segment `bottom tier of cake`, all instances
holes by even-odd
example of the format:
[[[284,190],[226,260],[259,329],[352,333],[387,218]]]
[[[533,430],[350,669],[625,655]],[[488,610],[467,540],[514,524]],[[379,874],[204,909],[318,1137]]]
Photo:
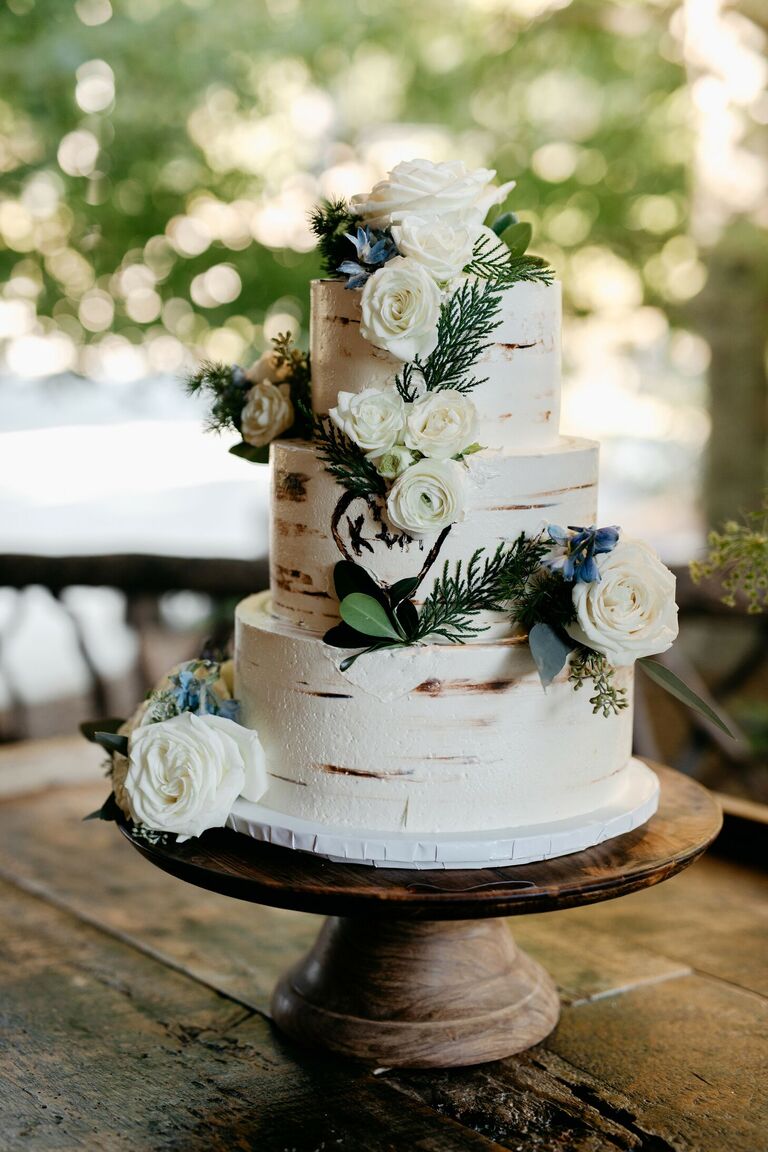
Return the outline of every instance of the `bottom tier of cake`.
[[[588,822],[594,812],[622,810],[631,774],[632,708],[607,718],[592,713],[588,687],[576,692],[564,673],[545,691],[541,686],[527,644],[518,639],[461,645],[434,644],[384,650],[360,657],[345,673],[338,668],[346,653],[323,644],[322,638],[280,621],[271,614],[268,592],[243,600],[236,612],[235,692],[241,703],[243,724],[257,730],[266,751],[269,786],[258,807],[320,826],[386,833],[467,833],[536,827],[537,834],[562,821]],[[622,669],[615,676],[631,701],[632,669]]]

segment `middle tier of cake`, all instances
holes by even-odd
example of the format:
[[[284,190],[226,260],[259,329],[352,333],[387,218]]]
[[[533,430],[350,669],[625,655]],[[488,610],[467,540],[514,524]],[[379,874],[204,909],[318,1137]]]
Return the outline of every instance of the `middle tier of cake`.
[[[435,537],[416,541],[391,531],[382,515],[381,503],[375,499],[351,498],[326,470],[315,446],[302,441],[276,441],[271,448],[272,500],[270,567],[272,611],[280,618],[320,635],[338,620],[338,606],[333,587],[333,568],[340,559],[348,559],[367,567],[381,583],[390,585],[403,578],[418,575],[429,559],[433,559],[420,586],[417,599],[425,597],[444,564],[466,563],[478,548],[492,552],[500,542],[512,542],[523,532],[533,536],[547,523],[587,525],[596,521],[599,445],[593,441],[563,437],[552,446],[532,452],[508,454],[487,451],[468,457],[464,518],[452,526],[437,555],[431,558]],[[487,636],[509,632],[508,622]],[[500,624],[487,614],[480,624]]]

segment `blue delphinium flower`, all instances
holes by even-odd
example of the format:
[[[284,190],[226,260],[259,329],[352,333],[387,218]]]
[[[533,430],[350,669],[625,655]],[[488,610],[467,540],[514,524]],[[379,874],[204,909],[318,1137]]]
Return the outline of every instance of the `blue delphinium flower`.
[[[197,714],[211,714],[237,721],[239,710],[239,702],[235,700],[223,700],[212,688],[219,678],[219,666],[202,662],[191,662],[171,678],[170,696],[179,712],[191,711]],[[201,670],[210,669],[207,676],[199,676]]]
[[[349,233],[344,234],[355,247],[357,260],[348,259],[342,262],[337,269],[349,277],[346,287],[350,289],[362,287],[372,273],[382,266],[390,259],[397,255],[397,248],[391,236],[384,232],[372,230],[367,227],[358,227],[356,235]]]
[[[599,529],[593,525],[588,527],[570,526],[566,529],[556,525],[547,525],[547,533],[555,546],[550,556],[543,563],[553,571],[560,572],[566,582],[592,582],[600,580],[599,569],[595,557],[600,554],[611,552],[618,541],[620,529],[614,525]]]

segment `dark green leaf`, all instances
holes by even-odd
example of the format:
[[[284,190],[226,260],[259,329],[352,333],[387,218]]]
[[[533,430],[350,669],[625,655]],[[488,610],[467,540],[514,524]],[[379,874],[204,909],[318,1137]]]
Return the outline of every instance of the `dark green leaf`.
[[[351,561],[343,560],[337,563],[334,568],[334,587],[339,601],[356,592],[371,596],[385,606],[387,605],[387,599],[385,591],[379,586],[369,572],[363,567]]]
[[[268,463],[269,459],[269,445],[258,447],[252,446],[244,441],[233,446],[229,450],[230,454],[244,459],[254,463]]]
[[[419,624],[419,616],[415,605],[409,599],[405,599],[398,604],[395,611],[398,621],[406,637],[409,639],[415,638],[418,632]]]
[[[111,792],[102,807],[83,818],[84,821],[99,819],[106,821],[116,821],[122,818],[123,815],[116,801],[114,792]]]
[[[335,647],[352,649],[367,646],[371,637],[352,629],[348,624],[341,622],[330,629],[325,633],[323,639],[326,644]]]
[[[383,641],[372,645],[342,660],[339,666],[340,671],[344,672],[354,664],[359,657],[383,648],[394,646],[386,641]]]
[[[410,597],[418,585],[419,581],[419,577],[402,578],[389,588],[388,596],[390,605],[394,608],[404,600]]]
[[[528,223],[519,222],[508,228],[502,233],[499,233],[500,237],[509,246],[511,257],[520,257],[524,255],[532,239],[532,226]]]
[[[116,733],[121,726],[125,723],[125,720],[120,718],[107,718],[103,720],[82,722],[79,726],[79,730],[86,739],[91,742],[96,742],[95,737],[96,732]]]
[[[94,731],[94,741],[107,751],[111,753],[117,753],[125,756],[128,752],[128,738],[127,736],[105,731]]]
[[[497,236],[501,236],[512,226],[518,223],[518,218],[516,214],[512,212],[505,212],[498,216],[491,226]]]
[[[383,605],[377,600],[370,596],[360,593],[353,593],[341,600],[340,611],[343,620],[353,628],[369,637],[377,637],[400,640],[400,634]]]
[[[727,735],[734,739],[733,735],[719,715],[688,686],[668,668],[657,661],[645,657],[640,659],[638,663],[649,677],[653,681],[679,700],[708,719]]]
[[[532,628],[528,637],[531,654],[536,665],[543,688],[548,687],[565,665],[572,646],[563,640],[547,623],[538,622]]]

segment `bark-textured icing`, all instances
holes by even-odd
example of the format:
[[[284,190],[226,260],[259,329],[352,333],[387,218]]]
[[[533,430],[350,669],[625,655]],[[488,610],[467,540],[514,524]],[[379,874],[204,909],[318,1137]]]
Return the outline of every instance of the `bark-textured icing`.
[[[278,441],[273,444],[271,461],[273,482],[270,563],[274,613],[280,617],[321,633],[339,618],[333,587],[333,566],[344,556],[367,566],[382,581],[391,584],[404,577],[417,575],[428,557],[435,538],[419,541],[398,537],[397,542],[384,523],[375,519],[376,504],[358,498],[336,515],[345,492],[330,476],[311,445],[297,441]],[[596,517],[598,466],[598,445],[591,441],[561,438],[548,448],[526,453],[486,452],[467,458],[466,508],[463,520],[452,527],[418,593],[425,596],[445,562],[466,561],[477,548],[495,548],[500,541],[512,541],[523,531],[534,535],[545,521],[569,524],[592,524]],[[339,521],[333,534],[334,516]]]
[[[554,444],[558,436],[560,401],[560,358],[561,294],[559,282],[548,284],[522,282],[502,292],[501,323],[488,337],[489,347],[475,367],[475,376],[485,381],[472,393],[479,415],[478,441],[488,447],[528,451]],[[403,364],[365,340],[360,333],[360,290],[347,290],[340,281],[320,280],[312,282],[311,348],[313,408],[323,414],[335,405],[338,391],[358,392],[370,386],[381,387],[392,382]]]
[[[316,822],[382,831],[472,831],[551,822],[590,813],[619,797],[631,752],[632,708],[607,719],[593,715],[586,689],[576,693],[563,672],[544,693],[526,643],[514,640],[463,645],[427,645],[388,650],[362,657],[344,674],[338,668],[344,653],[271,616],[268,593],[241,602],[236,617],[236,694],[242,702],[244,724],[257,730],[265,749],[270,783],[261,804]],[[632,690],[632,669],[616,670],[616,685]]]

